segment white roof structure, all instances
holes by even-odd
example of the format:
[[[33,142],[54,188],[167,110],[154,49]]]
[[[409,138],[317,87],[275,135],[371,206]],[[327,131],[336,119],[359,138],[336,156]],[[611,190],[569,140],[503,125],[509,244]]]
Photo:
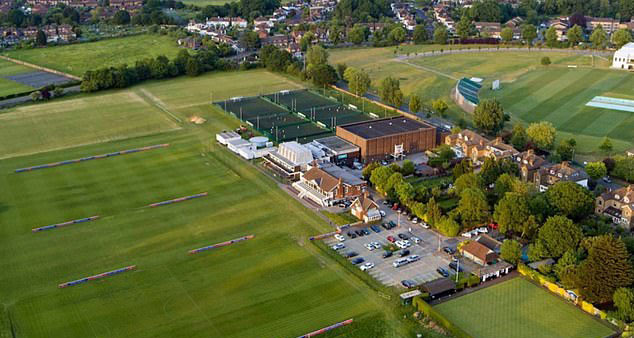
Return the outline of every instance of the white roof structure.
[[[312,152],[306,147],[294,141],[279,144],[279,147],[277,153],[282,157],[296,165],[305,165],[309,163],[313,160]]]
[[[250,149],[252,148],[252,144],[246,140],[240,139],[236,139],[238,140],[232,140],[227,142],[228,147],[232,152],[237,153],[240,148],[246,148]]]
[[[224,131],[216,135],[216,140],[220,143],[226,146],[229,141],[231,141],[241,139],[241,136],[237,133],[233,131]]]
[[[634,42],[630,42],[625,45],[614,54],[612,68],[622,69],[629,70],[634,70]]]

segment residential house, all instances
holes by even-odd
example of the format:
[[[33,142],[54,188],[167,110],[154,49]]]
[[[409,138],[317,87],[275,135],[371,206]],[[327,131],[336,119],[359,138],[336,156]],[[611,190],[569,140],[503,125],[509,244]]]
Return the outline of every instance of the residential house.
[[[501,24],[496,22],[475,22],[475,28],[480,32],[481,36],[487,36],[493,38],[500,39],[501,37]]]
[[[499,241],[492,237],[487,234],[481,234],[481,235],[476,236],[475,241],[485,246],[494,252],[499,255],[501,251],[502,242]]]
[[[581,169],[572,167],[567,160],[561,163],[543,167],[536,172],[535,172],[533,181],[540,192],[544,192],[551,186],[559,182],[567,181],[574,182],[582,186],[587,188],[589,176]]]
[[[533,182],[535,173],[543,166],[547,165],[548,163],[545,159],[540,156],[536,155],[533,149],[528,150],[523,152],[515,155],[514,159],[519,168],[521,177],[524,182]]]
[[[367,223],[380,220],[381,216],[379,206],[369,197],[369,193],[366,191],[361,195],[355,199],[351,206],[351,213],[360,220]]]
[[[512,19],[511,19],[504,24],[505,27],[508,27],[512,29],[513,33],[513,40],[519,40],[521,37],[521,26],[524,22],[524,19],[520,17],[516,17]]]
[[[352,175],[348,174],[342,169],[330,164],[320,167],[316,165],[311,168],[300,176],[300,180],[292,184],[299,192],[299,198],[305,197],[312,200],[323,207],[331,206],[343,200],[351,200],[360,196],[366,188],[366,182]]]
[[[627,22],[620,23],[619,25],[619,29],[629,29],[630,31],[634,31],[634,17],[632,17],[631,21]]]
[[[499,137],[491,141],[480,135],[470,130],[464,130],[456,134],[452,134],[445,137],[445,144],[449,145],[459,157],[467,157],[471,159],[473,163],[477,165],[487,157],[491,157],[498,160],[515,156],[519,152],[511,146],[503,142]]]
[[[610,18],[604,18],[586,17],[586,26],[590,31],[594,31],[597,27],[601,26],[606,33],[610,35],[614,32],[619,29],[619,20],[614,19]]]
[[[554,28],[557,34],[557,39],[560,41],[566,41],[567,39],[567,35],[566,37],[567,32],[570,27],[570,24],[567,17],[560,17],[562,18],[557,18],[550,21],[549,20],[548,26]]]
[[[626,155],[629,157],[634,157],[634,148],[631,149],[626,151]]]
[[[601,194],[596,200],[595,209],[595,213],[599,215],[604,215],[610,217],[614,223],[619,225],[628,230],[631,230],[634,218],[634,185],[629,185],[629,186],[619,189]]]
[[[477,241],[470,241],[461,248],[460,250],[463,256],[469,259],[479,265],[484,266],[494,263],[498,256],[495,252],[483,244],[482,244]]]
[[[201,48],[202,44],[200,40],[193,37],[185,37],[187,38],[178,39],[177,41],[178,45],[187,48],[195,50],[197,50]]]

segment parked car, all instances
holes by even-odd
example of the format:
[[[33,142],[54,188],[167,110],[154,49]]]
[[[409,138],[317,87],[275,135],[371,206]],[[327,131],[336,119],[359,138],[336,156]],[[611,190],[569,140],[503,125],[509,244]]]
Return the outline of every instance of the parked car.
[[[380,233],[381,231],[381,229],[376,225],[372,225],[370,228],[376,233]]]
[[[419,221],[417,217],[415,217],[412,219],[412,223],[414,224],[418,224],[418,220]]]
[[[361,271],[366,271],[373,268],[375,266],[374,263],[370,262],[366,262],[366,263],[360,266]]]
[[[486,227],[480,227],[476,229],[478,232],[479,233],[488,233],[488,228]]]
[[[354,265],[356,265],[360,264],[364,262],[364,258],[360,257],[358,257],[354,259],[350,262]]]
[[[470,238],[472,237],[472,234],[469,230],[468,232],[464,232],[462,235],[463,237]]]
[[[445,247],[444,246],[443,251],[446,253],[450,255],[456,254],[454,253],[457,251],[452,248],[450,247]]]
[[[420,260],[420,256],[416,255],[412,255],[408,257],[407,258],[409,263],[415,262],[419,260]]]
[[[398,236],[400,239],[405,240],[409,239],[409,238],[406,234],[402,233],[399,233]]]
[[[376,248],[370,243],[366,243],[365,245],[364,243],[364,247],[370,251],[372,251]]]
[[[385,230],[389,230],[389,225],[386,223],[382,223],[381,225]]]
[[[384,205],[388,205],[392,203],[390,201],[386,199],[387,200],[383,200],[382,204]]]
[[[379,212],[381,216],[381,217],[385,217],[386,215],[385,211],[381,210],[379,210]]]
[[[493,230],[497,230],[498,228],[498,224],[496,223],[491,223],[487,226]]]
[[[403,249],[407,248],[407,245],[405,241],[401,240],[397,241],[396,240],[395,244],[398,248]]]
[[[409,263],[408,262],[406,258],[400,258],[402,259],[398,259],[393,262],[393,267],[397,268],[405,265]]]
[[[369,232],[368,228],[363,228],[362,231],[364,235],[370,235],[370,230]]]
[[[414,236],[410,238],[413,242],[417,244],[421,242],[421,239],[417,237]]]
[[[392,228],[396,227],[398,225],[393,221],[389,221],[388,223],[391,227]]]
[[[334,238],[341,242],[345,241],[345,237],[344,237],[340,234],[336,234],[335,233]]]
[[[369,243],[373,246],[374,246],[375,249],[381,249],[382,246],[381,245],[379,242],[374,241],[374,242]]]
[[[414,281],[408,280],[402,280],[401,283],[405,288],[412,288],[416,286],[416,283]]]
[[[441,267],[438,267],[436,271],[442,276],[446,278],[447,277],[449,277],[449,272],[445,269]]]
[[[390,243],[395,243],[396,241],[396,239],[392,236],[388,236],[387,239]]]
[[[429,224],[423,221],[421,221],[421,226],[426,229],[429,229],[430,228]]]
[[[347,234],[348,237],[352,238],[352,234],[354,234],[350,231],[348,231]]]
[[[399,206],[398,203],[394,203],[394,204],[391,209],[395,211],[398,210]]]
[[[332,248],[332,249],[336,251],[341,249],[345,248],[345,245],[342,243],[338,243],[330,247]]]
[[[354,251],[351,251],[345,254],[346,259],[347,258],[352,258],[358,256],[358,253]]]
[[[404,257],[409,255],[410,253],[411,252],[407,249],[403,249],[399,251],[399,253],[400,257]]]
[[[390,251],[385,251],[382,256],[384,258],[388,258],[392,256],[394,254]]]
[[[603,177],[602,180],[606,183],[612,183],[612,180],[607,176]]]
[[[463,270],[464,269],[460,266],[458,266],[458,262],[456,261],[452,261],[449,265],[449,267],[453,270],[458,272],[462,272]]]

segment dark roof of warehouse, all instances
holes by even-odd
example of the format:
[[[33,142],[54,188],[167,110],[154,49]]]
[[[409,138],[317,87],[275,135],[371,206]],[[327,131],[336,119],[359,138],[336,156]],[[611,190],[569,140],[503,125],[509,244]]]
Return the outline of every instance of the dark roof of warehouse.
[[[402,133],[415,131],[421,129],[435,128],[427,124],[405,117],[396,117],[392,118],[367,121],[344,125],[339,127],[359,136],[366,139],[370,139],[393,135]]]

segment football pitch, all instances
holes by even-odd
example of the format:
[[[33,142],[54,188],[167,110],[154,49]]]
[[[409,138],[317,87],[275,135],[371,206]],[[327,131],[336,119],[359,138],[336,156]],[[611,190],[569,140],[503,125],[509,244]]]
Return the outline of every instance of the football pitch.
[[[614,331],[581,310],[543,289],[522,278],[514,279],[486,288],[446,302],[434,307],[438,311],[459,327],[475,338],[501,337],[512,338],[538,337],[547,338],[567,337],[572,338],[597,338],[606,337]]]
[[[256,94],[261,85],[275,91],[299,85],[264,70],[203,75],[194,79],[186,78],[154,82],[127,90],[88,95],[34,106],[27,113],[16,108],[0,115],[21,114],[9,128],[23,130],[13,134],[11,143],[29,143],[29,155],[21,155],[17,146],[0,149],[0,271],[0,336],[30,337],[294,337],[352,317],[357,322],[350,332],[341,329],[332,335],[353,337],[382,336],[403,336],[389,305],[364,283],[307,241],[309,236],[331,230],[323,220],[297,202],[254,167],[212,141],[215,132],[234,128],[240,123],[210,104],[208,90],[214,89],[216,98]],[[14,169],[164,143],[169,147],[16,174]],[[61,289],[58,284],[136,264],[133,271]],[[255,239],[189,256],[189,250],[253,234]],[[35,233],[30,229],[96,215],[98,220]],[[208,196],[151,209],[148,204],[205,192]],[[39,122],[37,131],[53,133],[42,138],[27,132],[33,125],[31,118],[51,113],[57,117]],[[197,95],[185,103],[177,88],[194,88],[204,86]],[[207,124],[197,125],[174,121],[170,114],[184,122],[192,113],[207,119]],[[126,128],[117,126],[126,122],[120,114],[155,125],[152,129],[131,122]],[[55,105],[65,102],[72,108],[75,102],[86,105],[68,112],[58,111]],[[124,109],[125,97],[132,97],[140,103],[133,109]],[[377,331],[365,330],[362,323],[371,320]],[[99,129],[112,129],[112,135],[95,135]],[[229,91],[237,83],[249,83],[236,92]],[[86,126],[76,121],[81,113],[86,114]],[[89,111],[99,108],[99,118],[90,116]],[[63,144],[48,145],[57,138],[64,139]],[[84,145],[72,146],[77,137]],[[74,135],[67,139],[62,131]]]

